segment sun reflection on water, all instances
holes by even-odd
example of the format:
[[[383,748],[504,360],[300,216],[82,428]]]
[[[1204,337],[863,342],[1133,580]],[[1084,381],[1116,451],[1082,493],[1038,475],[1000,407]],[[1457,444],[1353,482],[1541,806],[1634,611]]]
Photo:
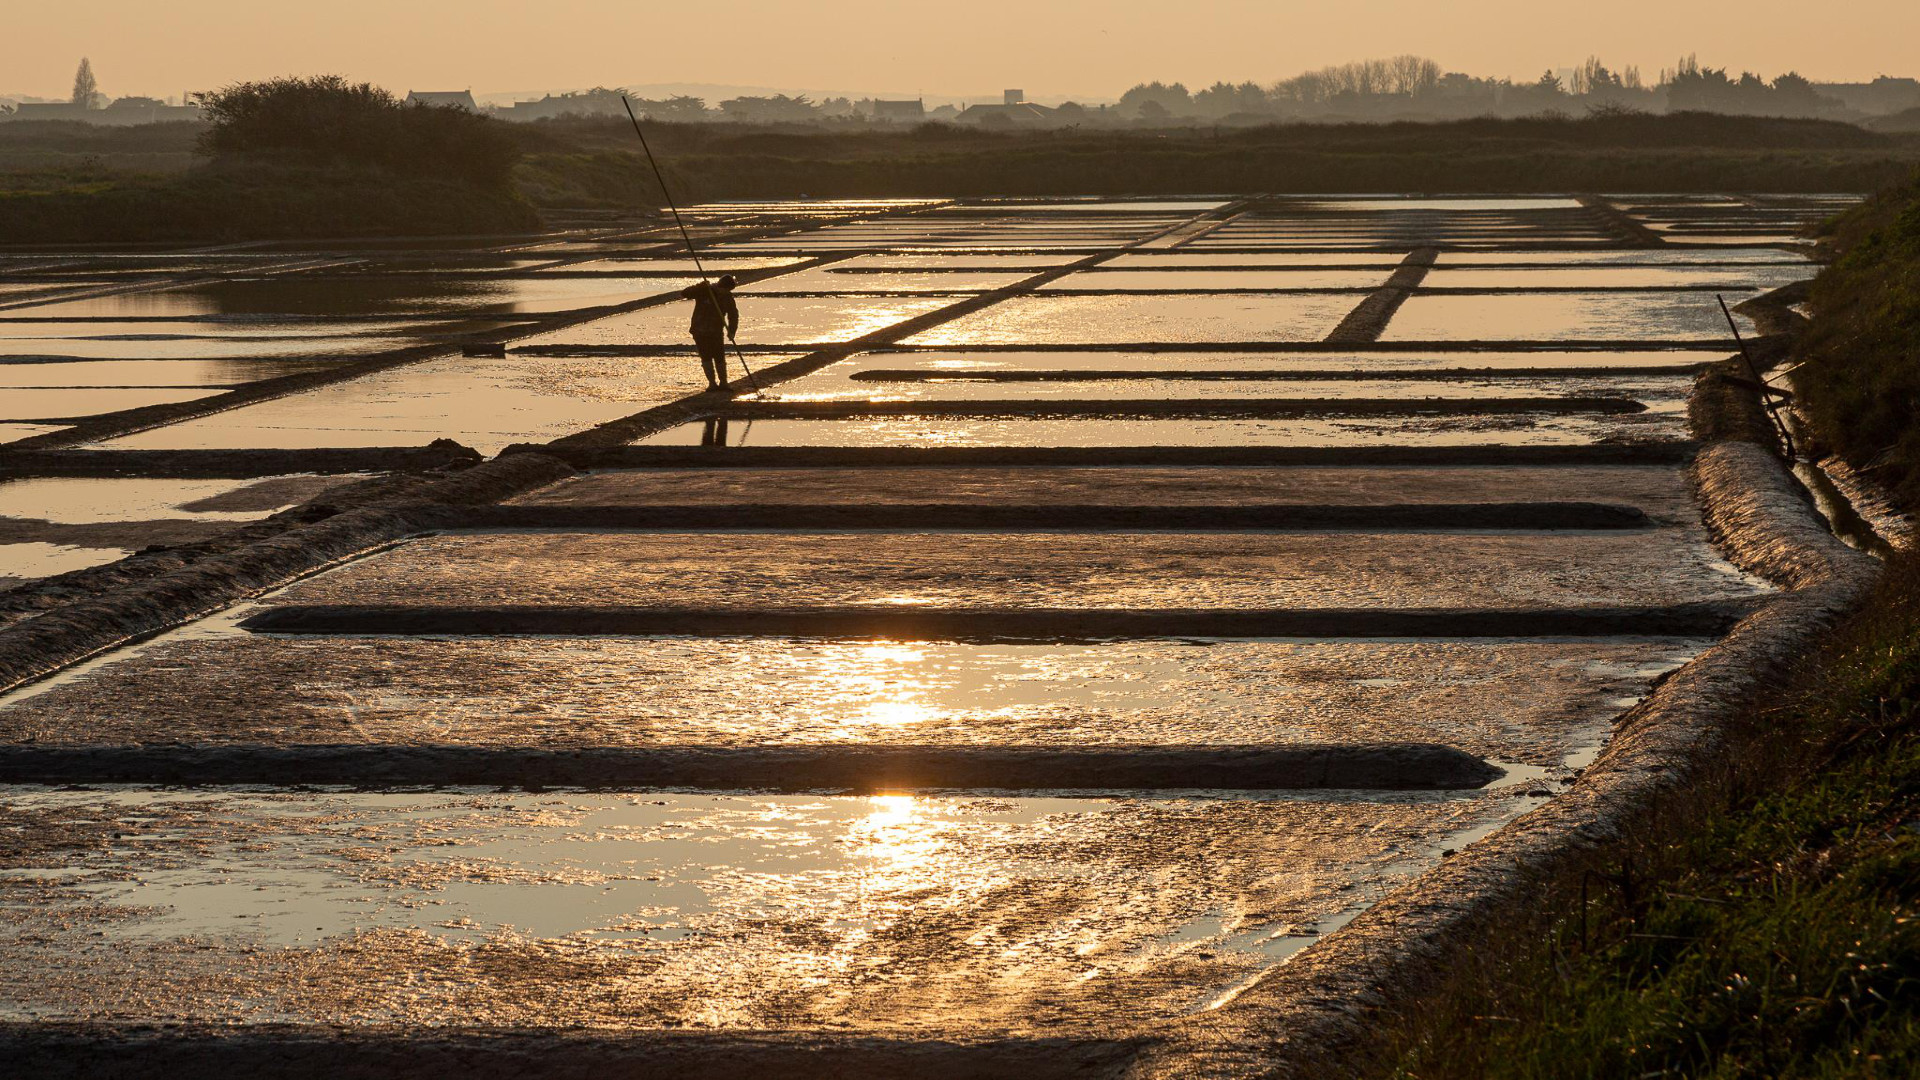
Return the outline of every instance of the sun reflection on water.
[[[943,710],[927,699],[938,690],[933,680],[926,677],[921,670],[930,660],[922,647],[894,642],[878,642],[838,650],[824,658],[820,670],[809,679],[832,687],[832,698],[842,705],[846,728],[901,727],[927,723],[937,718]]]
[[[859,720],[868,725],[899,727],[925,723],[936,716],[936,710],[926,703],[908,701],[878,701],[867,705]]]
[[[853,856],[867,866],[861,878],[866,889],[882,894],[925,888],[939,875],[934,872],[937,858],[949,844],[941,836],[941,823],[926,813],[920,796],[896,794],[870,796],[868,814],[853,825],[850,838]],[[904,913],[905,908],[893,909],[907,900],[896,896],[868,914],[888,918]],[[869,903],[878,898],[869,895]]]

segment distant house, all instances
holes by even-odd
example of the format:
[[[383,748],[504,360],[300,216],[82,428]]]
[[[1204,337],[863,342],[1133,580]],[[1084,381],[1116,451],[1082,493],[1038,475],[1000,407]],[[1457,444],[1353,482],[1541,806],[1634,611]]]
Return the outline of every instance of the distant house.
[[[98,111],[82,105],[65,102],[20,102],[11,118],[18,120],[69,120],[92,121]]]
[[[455,107],[476,113],[480,111],[478,104],[469,91],[445,92],[428,92],[410,91],[406,99],[407,105],[422,105],[434,107]]]
[[[1015,104],[974,105],[967,108],[955,118],[958,122],[997,127],[1045,127],[1054,126],[1060,122],[1054,109],[1028,102]]]
[[[129,96],[114,100],[104,109],[92,112],[87,118],[90,122],[113,125],[130,125],[165,122],[198,120],[202,117],[199,108],[193,105],[173,106],[157,98],[138,96]]]
[[[18,121],[76,121],[100,125],[125,126],[176,121],[192,121],[200,119],[202,114],[197,106],[172,106],[157,98],[130,96],[112,102],[104,108],[96,108],[65,102],[21,102],[12,114],[0,113],[0,118]]]
[[[1913,78],[1880,76],[1870,83],[1814,83],[1813,88],[1820,94],[1840,100],[1849,108],[1862,113],[1885,115],[1920,107],[1920,81]]]
[[[590,91],[574,92],[557,95],[548,94],[537,100],[517,101],[496,113],[512,121],[528,121],[566,116],[625,115],[620,93],[597,88]]]
[[[876,99],[873,103],[873,118],[878,121],[895,122],[919,122],[925,118],[926,112],[923,99],[909,100],[888,100]]]

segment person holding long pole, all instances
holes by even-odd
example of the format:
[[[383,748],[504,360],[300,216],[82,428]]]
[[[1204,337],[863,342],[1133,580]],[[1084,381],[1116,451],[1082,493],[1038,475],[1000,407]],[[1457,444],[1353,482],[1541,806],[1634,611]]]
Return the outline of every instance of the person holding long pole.
[[[729,384],[727,350],[728,343],[737,334],[740,318],[739,310],[733,295],[736,279],[727,273],[714,282],[703,281],[689,286],[682,294],[684,298],[694,301],[690,330],[700,357],[710,390],[726,390]]]
[[[734,338],[739,322],[738,308],[732,296],[735,281],[731,274],[723,276],[718,283],[709,281],[696,249],[630,102],[623,93],[623,103],[687,249],[702,282],[682,294],[696,303],[691,328],[711,390],[725,389],[728,384],[726,372],[726,349],[720,337],[722,329],[756,393],[760,392],[756,380]]]

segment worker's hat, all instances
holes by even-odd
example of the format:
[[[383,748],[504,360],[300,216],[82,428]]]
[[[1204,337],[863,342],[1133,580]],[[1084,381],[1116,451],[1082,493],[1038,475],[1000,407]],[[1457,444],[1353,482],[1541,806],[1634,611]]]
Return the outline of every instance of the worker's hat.
[[[724,274],[718,279],[716,284],[720,287],[731,289],[737,285],[737,280],[734,275],[730,274]]]

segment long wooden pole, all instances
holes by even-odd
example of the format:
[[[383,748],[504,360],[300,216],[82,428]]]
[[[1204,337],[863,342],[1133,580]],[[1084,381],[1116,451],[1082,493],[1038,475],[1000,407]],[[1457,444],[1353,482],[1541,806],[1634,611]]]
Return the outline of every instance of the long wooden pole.
[[[657,182],[668,205],[691,258],[703,283],[708,288],[711,299],[713,289],[687,228],[668,187],[661,169],[653,153],[627,97],[622,93],[622,101],[656,178]],[[756,378],[735,341],[728,339],[756,395],[760,393]]]

